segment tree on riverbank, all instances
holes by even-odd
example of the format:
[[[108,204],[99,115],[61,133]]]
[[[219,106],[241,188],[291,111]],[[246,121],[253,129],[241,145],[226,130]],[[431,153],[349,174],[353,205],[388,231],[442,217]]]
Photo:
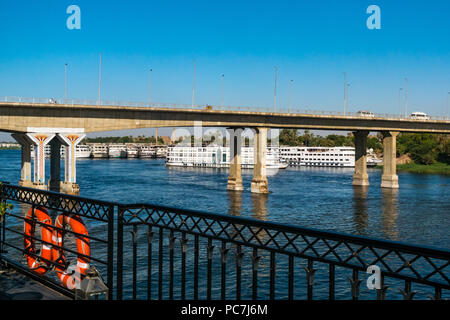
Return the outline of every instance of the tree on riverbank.
[[[428,165],[436,162],[440,162],[450,164],[450,140],[448,135],[420,134],[415,134],[403,133],[398,136],[397,143],[397,155],[400,156],[408,153],[415,163]]]
[[[427,134],[407,133],[401,133],[397,139],[397,156],[408,154],[415,163],[427,165],[438,162],[450,165],[450,135]],[[348,136],[333,134],[323,137],[324,136],[315,135],[308,130],[305,130],[303,135],[299,135],[298,130],[294,129],[284,129],[280,131],[279,141],[281,145],[296,146],[318,146],[327,147],[350,146],[354,147],[354,138],[352,134],[346,135]],[[383,138],[381,132],[374,136],[372,135],[367,137],[367,149],[373,149],[375,153],[383,153]]]

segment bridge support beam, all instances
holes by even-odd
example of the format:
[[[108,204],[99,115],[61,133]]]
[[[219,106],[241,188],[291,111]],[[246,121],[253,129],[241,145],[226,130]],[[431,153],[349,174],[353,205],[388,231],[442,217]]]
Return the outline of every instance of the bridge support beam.
[[[254,161],[253,178],[251,182],[251,192],[254,193],[266,194],[269,193],[267,176],[266,172],[267,142],[267,136],[268,128],[256,128],[254,136]]]
[[[367,141],[368,131],[354,131],[355,141],[355,171],[353,177],[353,185],[358,186],[368,186],[369,184],[368,176],[367,171]]]
[[[31,149],[32,141],[28,138],[26,134],[12,134],[12,136],[21,146],[21,177],[19,183],[20,186],[28,187],[32,187],[31,162]]]
[[[396,138],[399,132],[386,131],[382,132],[383,136],[383,170],[381,186],[383,188],[390,188],[395,189],[399,188],[398,179],[396,172]]]
[[[65,151],[65,176],[64,181],[65,182],[61,183],[60,192],[71,194],[79,195],[79,186],[76,182],[76,147],[86,135],[81,133],[58,133],[57,136],[59,141],[64,145]]]
[[[241,168],[241,152],[242,136],[243,128],[228,128],[227,130],[229,134],[230,138],[230,168],[228,181],[227,185],[227,189],[233,191],[243,191],[242,177]]]
[[[26,133],[27,137],[33,142],[35,148],[34,167],[34,179],[32,187],[38,189],[47,190],[47,186],[45,182],[45,146],[54,138],[55,134],[51,133]]]

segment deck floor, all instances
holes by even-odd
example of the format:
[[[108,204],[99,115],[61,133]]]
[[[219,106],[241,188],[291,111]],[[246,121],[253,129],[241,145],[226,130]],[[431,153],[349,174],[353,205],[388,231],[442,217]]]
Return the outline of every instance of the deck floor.
[[[34,280],[27,277],[11,268],[6,269],[2,268],[0,271],[0,300],[69,300],[69,298],[53,290]]]

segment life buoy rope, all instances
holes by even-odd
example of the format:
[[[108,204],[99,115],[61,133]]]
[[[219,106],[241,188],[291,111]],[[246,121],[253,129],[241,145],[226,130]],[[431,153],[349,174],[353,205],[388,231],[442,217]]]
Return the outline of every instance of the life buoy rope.
[[[53,232],[52,221],[47,210],[43,207],[34,208],[30,208],[25,217],[24,230],[24,249],[28,267],[37,274],[42,275],[48,271],[51,265],[52,257],[52,236]],[[41,233],[42,245],[40,256],[37,256],[36,244],[34,237],[36,226],[36,220],[42,223]]]

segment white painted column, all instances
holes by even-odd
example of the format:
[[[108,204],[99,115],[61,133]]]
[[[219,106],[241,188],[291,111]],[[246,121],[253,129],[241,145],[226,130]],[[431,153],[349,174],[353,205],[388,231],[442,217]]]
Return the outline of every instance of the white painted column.
[[[26,136],[28,135],[21,133],[23,134],[12,134],[12,136],[21,146],[21,177],[19,183],[20,186],[32,187],[31,166],[31,146],[33,142]]]
[[[52,133],[26,133],[27,137],[32,141],[35,147],[34,170],[34,179],[33,183],[35,187],[39,186],[39,187],[44,189],[46,188],[45,183],[45,147],[53,138],[56,135]]]
[[[76,147],[80,142],[86,135],[81,133],[58,133],[57,135],[59,140],[62,142],[65,147],[65,183],[76,183]]]

